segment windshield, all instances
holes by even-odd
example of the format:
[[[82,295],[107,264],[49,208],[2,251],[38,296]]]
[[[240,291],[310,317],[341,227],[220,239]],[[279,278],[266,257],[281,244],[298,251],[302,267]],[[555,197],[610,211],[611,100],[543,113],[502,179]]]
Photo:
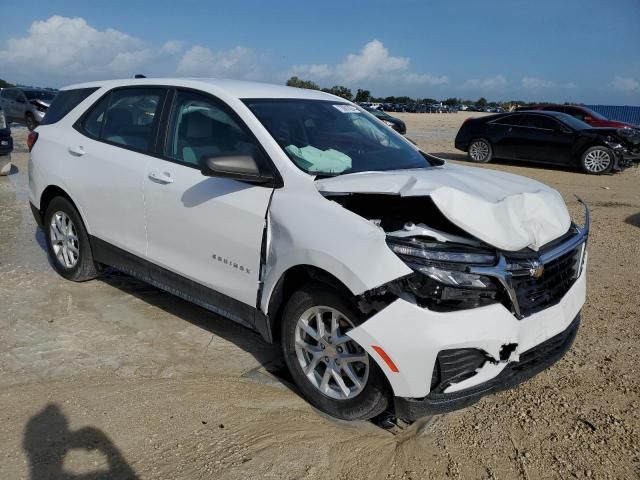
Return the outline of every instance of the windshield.
[[[356,172],[424,168],[430,165],[423,155],[399,135],[368,114],[362,109],[350,104],[330,101],[294,99],[277,99],[259,100],[249,99],[243,101],[270,133],[297,167],[310,174],[331,175]]]
[[[562,113],[556,113],[554,112],[557,119],[575,130],[589,129],[593,127],[579,119],[568,114]]]
[[[24,94],[28,100],[33,100],[38,99],[48,101],[52,100],[56,96],[56,92],[40,90],[23,90]]]
[[[600,120],[608,120],[606,117],[596,112],[591,109],[584,107],[580,107],[582,108],[589,113],[590,116],[595,119]]]

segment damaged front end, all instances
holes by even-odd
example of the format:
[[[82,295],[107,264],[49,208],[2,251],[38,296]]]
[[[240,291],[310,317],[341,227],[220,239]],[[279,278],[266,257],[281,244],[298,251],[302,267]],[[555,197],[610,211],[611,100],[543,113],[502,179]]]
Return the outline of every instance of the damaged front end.
[[[448,411],[469,405],[485,394],[512,386],[529,378],[558,360],[571,345],[579,326],[579,311],[584,299],[584,267],[589,226],[589,214],[586,204],[584,226],[572,224],[565,234],[535,251],[529,247],[515,252],[501,250],[467,234],[446,218],[428,197],[380,197],[375,195],[353,195],[337,200],[345,207],[367,218],[386,232],[388,247],[414,272],[358,296],[360,310],[373,319],[382,318],[395,323],[392,328],[420,329],[425,343],[422,347],[409,344],[422,335],[410,331],[404,344],[391,345],[384,325],[366,323],[348,334],[362,345],[373,344],[383,347],[387,355],[402,373],[402,366],[421,371],[423,390],[414,388],[410,377],[394,385],[392,373],[387,372],[396,393],[396,408],[399,418],[410,419],[427,414]],[[545,319],[537,325],[531,321],[538,316]],[[407,209],[409,202],[422,208]],[[407,221],[407,212],[417,212]],[[429,351],[412,354],[421,348]],[[554,323],[554,316],[563,316]],[[411,378],[418,374],[410,371]]]

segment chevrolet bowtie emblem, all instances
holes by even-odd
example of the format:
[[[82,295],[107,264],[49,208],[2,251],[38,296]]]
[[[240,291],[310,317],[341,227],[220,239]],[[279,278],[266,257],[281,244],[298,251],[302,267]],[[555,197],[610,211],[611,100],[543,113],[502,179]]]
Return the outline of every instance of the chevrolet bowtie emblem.
[[[531,265],[529,269],[530,276],[536,279],[539,279],[544,273],[545,269],[543,265],[539,262],[535,261]]]

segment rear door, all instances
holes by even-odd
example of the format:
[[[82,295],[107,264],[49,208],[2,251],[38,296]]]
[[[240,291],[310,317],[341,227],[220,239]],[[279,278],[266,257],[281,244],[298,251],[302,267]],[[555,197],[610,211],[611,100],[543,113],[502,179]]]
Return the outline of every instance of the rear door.
[[[14,89],[6,89],[2,91],[3,104],[3,108],[8,122],[13,122],[19,120],[17,117],[17,91]]]
[[[494,158],[512,159],[517,158],[517,152],[522,132],[520,127],[520,123],[522,118],[522,114],[513,114],[504,116],[492,121],[487,125],[488,129],[488,135],[492,143],[494,152]]]
[[[68,155],[77,165],[74,182],[75,191],[79,191],[84,210],[93,236],[140,257],[146,256],[146,235],[143,193],[146,168],[155,147],[160,115],[167,89],[161,87],[127,88],[115,89],[98,101],[75,125],[76,130],[67,141]]]
[[[167,122],[166,135],[159,157],[148,161],[144,184],[148,240],[148,258],[155,264],[224,296],[211,295],[195,288],[194,296],[211,298],[210,303],[228,305],[232,309],[235,304],[226,302],[229,297],[251,308],[256,306],[259,282],[261,251],[267,211],[273,187],[258,186],[230,179],[203,176],[200,171],[200,161],[204,158],[221,154],[254,154],[261,149],[254,137],[233,110],[221,101],[205,93],[178,89],[175,93]]]

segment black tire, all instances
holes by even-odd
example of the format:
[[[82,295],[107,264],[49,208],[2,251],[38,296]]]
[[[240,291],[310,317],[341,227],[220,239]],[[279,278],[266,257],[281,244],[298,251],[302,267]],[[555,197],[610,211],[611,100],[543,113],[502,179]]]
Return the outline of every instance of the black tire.
[[[35,119],[35,118],[31,112],[27,112],[25,116],[25,124],[27,127],[29,131],[31,131],[35,129],[38,125],[38,124]]]
[[[305,374],[295,351],[295,338],[297,323],[303,313],[315,306],[325,306],[336,310],[343,314],[355,327],[364,321],[363,317],[351,302],[341,296],[338,292],[323,284],[310,284],[293,293],[284,310],[282,322],[282,332],[281,339],[285,360],[294,381],[300,390],[304,398],[320,410],[334,417],[346,420],[362,420],[371,418],[381,413],[386,409],[389,402],[390,390],[384,374],[373,359],[368,357],[369,370],[365,385],[360,392],[352,398],[340,399],[335,399],[326,395],[317,388]]]
[[[86,229],[80,216],[73,204],[67,198],[61,197],[56,197],[52,199],[47,208],[44,216],[43,225],[48,254],[52,264],[57,272],[66,279],[77,282],[81,282],[93,279],[98,276],[98,271],[92,255],[91,247]],[[63,262],[57,255],[53,245],[52,230],[51,226],[54,221],[54,216],[61,212],[66,214],[71,221],[78,241],[74,243],[78,251],[76,262],[71,266],[67,266]]]
[[[487,140],[483,138],[476,138],[471,141],[468,148],[467,155],[469,160],[475,163],[487,163],[491,161],[493,155],[493,151],[491,143]],[[483,154],[479,153],[481,152],[486,152]],[[472,149],[476,149],[473,152]]]
[[[580,166],[585,173],[595,175],[600,175],[609,173],[613,168],[615,161],[615,156],[612,150],[604,146],[594,146],[585,150],[581,156],[580,161]],[[608,157],[608,163],[606,166],[601,162]]]

